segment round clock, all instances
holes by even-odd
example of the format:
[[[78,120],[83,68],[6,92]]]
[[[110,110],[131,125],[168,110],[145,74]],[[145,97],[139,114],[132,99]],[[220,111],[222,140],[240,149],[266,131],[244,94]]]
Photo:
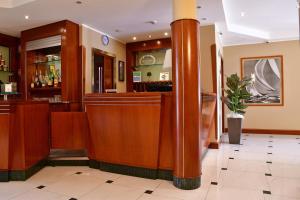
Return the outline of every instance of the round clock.
[[[102,41],[103,45],[107,46],[109,43],[109,37],[107,35],[103,35],[102,37]]]

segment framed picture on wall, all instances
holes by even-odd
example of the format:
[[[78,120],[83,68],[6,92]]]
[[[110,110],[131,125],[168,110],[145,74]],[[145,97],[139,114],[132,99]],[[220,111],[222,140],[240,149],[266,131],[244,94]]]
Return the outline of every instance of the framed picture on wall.
[[[124,75],[125,71],[125,62],[123,61],[119,61],[118,68],[118,80],[120,81],[124,81],[125,79],[125,73]]]
[[[251,92],[251,98],[246,101],[247,105],[251,105],[262,106],[266,105],[271,106],[276,106],[274,105],[282,106],[284,97],[283,88],[284,90],[283,83],[283,55],[277,56],[271,56],[255,57],[241,58],[241,77],[247,77],[252,79],[252,84],[246,88],[250,94]]]

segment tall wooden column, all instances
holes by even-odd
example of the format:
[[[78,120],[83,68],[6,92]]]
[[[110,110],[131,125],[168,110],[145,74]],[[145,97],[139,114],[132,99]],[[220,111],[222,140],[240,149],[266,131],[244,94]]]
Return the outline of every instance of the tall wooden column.
[[[174,142],[175,158],[173,180],[173,184],[180,189],[195,189],[200,187],[201,163],[201,143],[200,138],[201,110],[200,71],[200,27],[196,14],[196,0],[173,0],[173,12],[174,20],[171,25],[172,31],[172,44],[173,76],[174,90],[173,88],[174,97],[175,113]]]

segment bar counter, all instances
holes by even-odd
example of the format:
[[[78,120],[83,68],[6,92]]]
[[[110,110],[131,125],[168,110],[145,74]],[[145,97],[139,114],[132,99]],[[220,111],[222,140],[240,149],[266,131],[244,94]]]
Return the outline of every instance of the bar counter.
[[[172,92],[162,93],[154,92],[152,93],[131,93],[109,94],[90,94],[85,96],[84,101],[84,107],[87,117],[89,127],[88,146],[88,152],[91,162],[91,167],[105,171],[147,178],[173,180],[174,158],[173,151],[174,147],[173,136],[173,123],[174,113]],[[201,95],[203,100],[202,109],[202,127],[199,137],[202,140],[203,148],[198,150],[204,154],[209,142],[209,130],[213,120],[216,98],[214,94],[209,94],[205,93]]]
[[[1,156],[0,165],[0,181],[19,180],[25,180],[41,168],[41,164],[47,157],[49,153],[49,103],[45,101],[34,101],[12,100],[0,101],[0,152]]]

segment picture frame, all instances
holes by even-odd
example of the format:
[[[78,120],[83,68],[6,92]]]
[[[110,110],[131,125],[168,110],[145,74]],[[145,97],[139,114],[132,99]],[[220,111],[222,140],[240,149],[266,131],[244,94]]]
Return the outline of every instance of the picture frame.
[[[241,58],[241,77],[243,78],[247,77],[252,79],[252,84],[246,88],[251,95],[250,99],[245,102],[248,106],[284,106],[284,97],[283,62],[283,55],[275,55],[273,56],[269,56],[247,57]]]
[[[123,61],[119,61],[118,66],[118,80],[122,82],[125,81],[125,62]]]

